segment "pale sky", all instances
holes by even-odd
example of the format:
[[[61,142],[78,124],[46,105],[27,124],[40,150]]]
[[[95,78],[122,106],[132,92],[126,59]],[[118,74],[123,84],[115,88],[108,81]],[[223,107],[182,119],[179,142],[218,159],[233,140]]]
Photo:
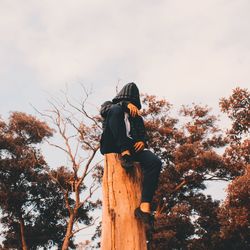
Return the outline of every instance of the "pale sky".
[[[98,105],[107,99],[111,99],[115,93],[115,87],[119,81],[121,86],[126,83],[132,81],[136,82],[142,92],[164,97],[177,106],[194,102],[207,104],[217,110],[219,98],[229,96],[233,88],[237,86],[246,88],[250,86],[250,14],[250,0],[140,0],[123,0],[119,1],[111,0],[42,0],[0,0],[0,115],[6,117],[10,111],[18,110],[36,114],[30,104],[31,103],[41,110],[47,107],[47,93],[55,94],[68,85],[72,95],[79,95],[79,83],[89,86],[93,86],[94,96],[92,102]]]
[[[37,106],[44,101],[44,91],[52,92],[64,88],[66,82],[73,89],[80,82],[87,85],[92,85],[97,96],[108,100],[115,92],[115,86],[120,79],[121,84],[133,81],[137,83],[141,91],[165,97],[172,103],[177,104],[196,102],[201,102],[215,107],[222,96],[228,96],[235,86],[248,87],[250,80],[249,68],[250,62],[250,1],[246,0],[174,0],[163,1],[159,0],[145,1],[86,0],[60,1],[50,0],[36,1],[0,0],[0,96],[1,104],[0,113],[4,114],[10,110],[17,110],[32,111],[28,104],[30,102]]]

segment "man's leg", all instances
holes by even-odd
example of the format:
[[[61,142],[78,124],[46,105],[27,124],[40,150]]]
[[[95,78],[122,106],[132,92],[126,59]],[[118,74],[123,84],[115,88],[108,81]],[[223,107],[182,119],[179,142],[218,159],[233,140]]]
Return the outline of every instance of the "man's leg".
[[[140,207],[142,211],[146,212],[150,212],[150,204],[158,184],[159,175],[161,170],[162,164],[161,160],[154,154],[150,151],[149,150],[145,150],[135,154],[135,161],[141,162],[140,163],[142,168],[143,174],[142,194],[141,199],[141,203]]]

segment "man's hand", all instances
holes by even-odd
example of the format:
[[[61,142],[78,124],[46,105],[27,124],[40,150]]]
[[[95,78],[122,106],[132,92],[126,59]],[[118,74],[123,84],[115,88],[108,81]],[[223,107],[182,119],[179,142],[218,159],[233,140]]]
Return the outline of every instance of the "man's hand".
[[[145,147],[145,145],[143,141],[138,141],[140,142],[136,142],[134,145],[135,152],[137,152],[142,151]]]
[[[130,114],[133,118],[134,117],[138,115],[139,115],[139,111],[137,107],[135,105],[131,103],[130,102],[127,106],[128,110],[129,108]]]

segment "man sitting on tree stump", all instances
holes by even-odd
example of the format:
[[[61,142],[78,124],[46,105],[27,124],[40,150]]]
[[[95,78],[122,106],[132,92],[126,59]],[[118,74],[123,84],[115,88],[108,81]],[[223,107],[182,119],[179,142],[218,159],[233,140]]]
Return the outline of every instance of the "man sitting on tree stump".
[[[141,201],[140,206],[136,208],[134,212],[136,217],[146,224],[151,224],[152,220],[150,204],[158,184],[159,176],[162,164],[160,159],[157,156],[147,149],[145,128],[143,120],[139,112],[141,105],[139,91],[135,83],[127,83],[112,101],[106,101],[101,107],[101,115],[103,118],[103,131],[101,139],[101,147],[100,149],[102,154],[113,153],[119,153],[122,167],[127,171],[131,170],[134,166],[134,162],[139,162],[142,167],[143,177]]]

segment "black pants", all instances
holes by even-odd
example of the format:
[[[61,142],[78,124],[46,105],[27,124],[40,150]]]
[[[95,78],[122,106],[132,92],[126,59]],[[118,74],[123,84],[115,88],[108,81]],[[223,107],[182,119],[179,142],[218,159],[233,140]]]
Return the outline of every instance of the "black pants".
[[[142,167],[143,177],[142,191],[141,202],[151,202],[156,189],[157,188],[159,176],[162,164],[161,160],[154,154],[148,150],[144,150],[137,153],[133,153],[134,160],[140,163],[141,167]],[[111,109],[108,116],[107,127],[108,125],[112,133],[114,139],[117,145],[121,150],[121,152],[125,150],[133,148],[134,141],[126,136],[126,128],[124,120],[124,113],[122,109],[119,105],[114,105]]]

